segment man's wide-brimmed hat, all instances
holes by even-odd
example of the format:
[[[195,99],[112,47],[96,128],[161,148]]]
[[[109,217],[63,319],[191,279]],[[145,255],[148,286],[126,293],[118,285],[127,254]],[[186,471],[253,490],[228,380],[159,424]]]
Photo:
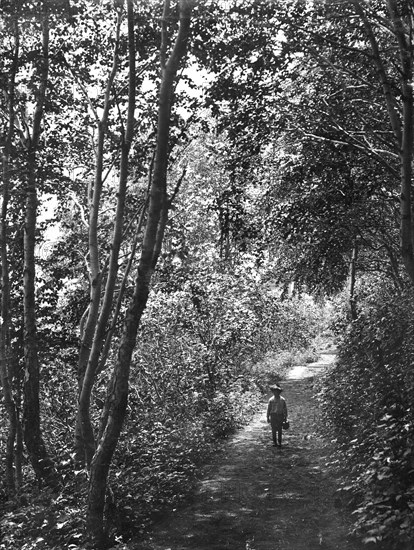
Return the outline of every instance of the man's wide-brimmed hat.
[[[282,392],[283,391],[281,387],[278,385],[271,385],[270,388],[271,391],[278,391]]]

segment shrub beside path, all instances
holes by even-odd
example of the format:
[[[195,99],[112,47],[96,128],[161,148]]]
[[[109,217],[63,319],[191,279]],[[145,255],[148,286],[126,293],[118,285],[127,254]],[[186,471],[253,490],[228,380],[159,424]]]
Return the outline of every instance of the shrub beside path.
[[[314,380],[334,359],[334,355],[325,354],[320,361],[306,366],[294,367],[283,382],[284,394],[288,405],[291,428],[284,435],[284,447],[280,449],[272,446],[270,429],[266,421],[267,400],[248,425],[225,443],[222,449],[204,469],[191,501],[155,525],[152,535],[146,541],[130,546],[131,550],[317,550],[361,550],[363,545],[349,538],[350,517],[336,496],[336,482],[326,469],[325,463],[330,451],[329,445],[318,433],[319,412],[314,397]]]

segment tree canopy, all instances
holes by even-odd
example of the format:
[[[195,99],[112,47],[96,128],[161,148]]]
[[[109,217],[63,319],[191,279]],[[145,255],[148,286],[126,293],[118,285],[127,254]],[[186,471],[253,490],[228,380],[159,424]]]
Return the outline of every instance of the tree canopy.
[[[243,388],[252,409],[269,373],[262,372],[273,353],[309,349],[317,332],[323,330],[322,301],[348,291],[353,322],[364,308],[357,301],[358,281],[381,279],[403,294],[414,281],[412,198],[413,115],[413,7],[410,2],[349,0],[224,2],[118,0],[98,2],[83,0],[3,1],[1,7],[1,99],[2,197],[0,231],[1,287],[0,361],[2,393],[1,414],[9,429],[0,446],[4,458],[4,495],[21,497],[31,475],[57,493],[69,484],[87,507],[85,525],[88,544],[102,547],[123,528],[111,525],[111,510],[133,498],[145,509],[146,496],[114,495],[114,476],[123,475],[126,483],[138,473],[137,494],[145,484],[145,474],[158,445],[167,445],[162,423],[172,426],[178,442],[196,414],[207,435],[199,440],[195,428],[186,443],[194,459],[185,471],[192,470],[210,437],[227,434],[242,422],[232,404],[235,393]],[[177,443],[177,454],[170,464],[157,463],[152,477],[169,470],[184,451]],[[180,483],[174,478],[167,492]]]

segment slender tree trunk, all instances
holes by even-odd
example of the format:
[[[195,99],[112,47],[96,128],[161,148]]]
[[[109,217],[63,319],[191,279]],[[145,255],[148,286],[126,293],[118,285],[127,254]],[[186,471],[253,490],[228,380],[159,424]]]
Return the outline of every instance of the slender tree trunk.
[[[174,93],[174,83],[179,65],[186,52],[189,33],[192,4],[187,0],[181,0],[180,5],[180,24],[176,40],[170,56],[166,63],[167,33],[166,29],[169,13],[169,1],[165,2],[161,49],[160,54],[162,70],[162,79],[159,92],[159,100],[157,142],[153,177],[151,186],[148,216],[133,297],[127,312],[123,331],[102,417],[101,437],[91,465],[86,528],[95,547],[102,547],[105,538],[103,517],[108,474],[113,454],[116,447],[126,413],[130,365],[140,320],[148,299],[151,279],[158,257],[158,253],[163,232],[161,221],[166,219],[163,212],[167,205],[166,190],[166,182],[171,105]],[[133,0],[127,0],[129,5]]]
[[[48,455],[42,436],[40,422],[39,389],[39,367],[36,322],[35,277],[35,237],[37,218],[37,211],[36,156],[39,143],[45,96],[48,80],[48,57],[49,35],[48,12],[43,15],[42,57],[39,74],[40,79],[33,122],[32,134],[28,148],[27,157],[26,192],[26,207],[24,241],[24,268],[23,281],[24,303],[24,343],[25,365],[24,390],[24,411],[23,416],[24,438],[27,450],[33,467],[38,477],[42,479],[50,486],[56,489],[59,485],[59,480],[52,461]]]
[[[117,198],[117,205],[111,250],[103,300],[95,327],[93,339],[82,387],[79,403],[80,416],[82,428],[85,432],[84,438],[87,442],[88,434],[92,433],[92,426],[90,416],[90,397],[98,368],[100,355],[104,344],[110,315],[113,308],[114,296],[118,273],[118,266],[119,254],[122,241],[129,159],[129,154],[133,136],[136,86],[135,67],[135,41],[132,3],[128,3],[128,40],[129,62],[129,79],[128,112],[125,131],[122,136],[120,170]],[[86,461],[89,468],[93,456],[94,448],[90,445],[86,445]]]
[[[127,283],[135,258],[139,238],[143,225],[148,201],[146,200],[142,206],[142,209],[135,230],[135,235],[132,244],[127,265],[124,271],[121,284],[118,293],[109,329],[106,334],[105,341],[102,348],[102,351],[97,370],[98,375],[105,367],[114,334],[121,309],[122,303],[126,288]],[[152,168],[150,168],[151,172],[152,174]]]
[[[413,129],[414,120],[413,95],[413,52],[414,44],[412,40],[413,29],[407,28],[399,12],[399,7],[395,0],[388,0],[387,4],[398,45],[400,57],[400,66],[402,101],[402,127],[403,131],[400,149],[401,165],[401,184],[400,207],[401,227],[400,234],[402,259],[412,283],[414,284],[414,234],[412,192],[412,181],[413,171],[412,167],[414,138]]]
[[[9,268],[8,247],[7,243],[8,237],[8,223],[7,218],[9,202],[10,170],[10,159],[14,134],[15,112],[14,108],[15,100],[15,77],[17,69],[19,50],[19,32],[17,16],[12,23],[14,39],[14,52],[12,64],[10,71],[6,101],[8,110],[7,133],[3,150],[2,166],[3,174],[2,203],[1,207],[0,236],[1,280],[1,318],[0,341],[0,375],[2,386],[4,402],[9,421],[6,450],[5,471],[6,484],[9,494],[14,494],[16,489],[15,468],[15,455],[14,450],[19,421],[16,404],[13,397],[11,384],[12,374],[11,364],[12,354],[10,343],[10,289]]]
[[[85,465],[89,468],[95,449],[95,438],[93,428],[90,419],[90,402],[95,373],[92,366],[88,369],[89,362],[99,316],[102,291],[102,277],[98,236],[99,218],[99,213],[103,182],[104,149],[113,83],[118,69],[118,55],[120,31],[122,20],[122,4],[117,12],[116,35],[112,66],[107,82],[104,101],[104,107],[101,119],[97,118],[98,136],[96,158],[95,178],[89,210],[89,231],[90,285],[90,300],[87,318],[81,337],[81,342],[78,361],[78,378],[79,398],[77,420],[75,431],[75,460],[78,466]]]
[[[357,312],[355,292],[356,272],[356,264],[358,251],[356,242],[354,240],[354,245],[352,251],[349,270],[349,300],[351,319],[354,322],[357,318]]]
[[[16,403],[16,432],[15,455],[15,477],[17,494],[21,489],[23,481],[23,467],[24,445],[23,429],[21,419],[21,404],[22,400],[21,389],[21,382],[17,362],[16,355],[14,355],[13,360],[15,364],[13,366],[13,377],[16,382],[16,388],[17,386],[15,405]]]

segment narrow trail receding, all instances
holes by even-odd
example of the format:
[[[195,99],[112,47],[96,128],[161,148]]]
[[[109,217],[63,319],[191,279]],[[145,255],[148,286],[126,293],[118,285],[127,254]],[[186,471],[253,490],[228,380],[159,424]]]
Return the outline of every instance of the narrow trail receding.
[[[313,550],[320,549],[359,550],[364,546],[347,538],[350,518],[336,497],[336,483],[324,466],[330,451],[328,444],[317,434],[319,412],[314,397],[313,377],[324,371],[334,359],[334,355],[325,354],[319,362],[292,369],[283,383],[284,393],[288,406],[291,429],[284,433],[284,447],[280,449],[272,446],[270,429],[266,421],[266,400],[250,423],[227,442],[211,463],[204,468],[202,477],[190,502],[155,525],[152,535],[146,541],[130,547],[139,550]]]

